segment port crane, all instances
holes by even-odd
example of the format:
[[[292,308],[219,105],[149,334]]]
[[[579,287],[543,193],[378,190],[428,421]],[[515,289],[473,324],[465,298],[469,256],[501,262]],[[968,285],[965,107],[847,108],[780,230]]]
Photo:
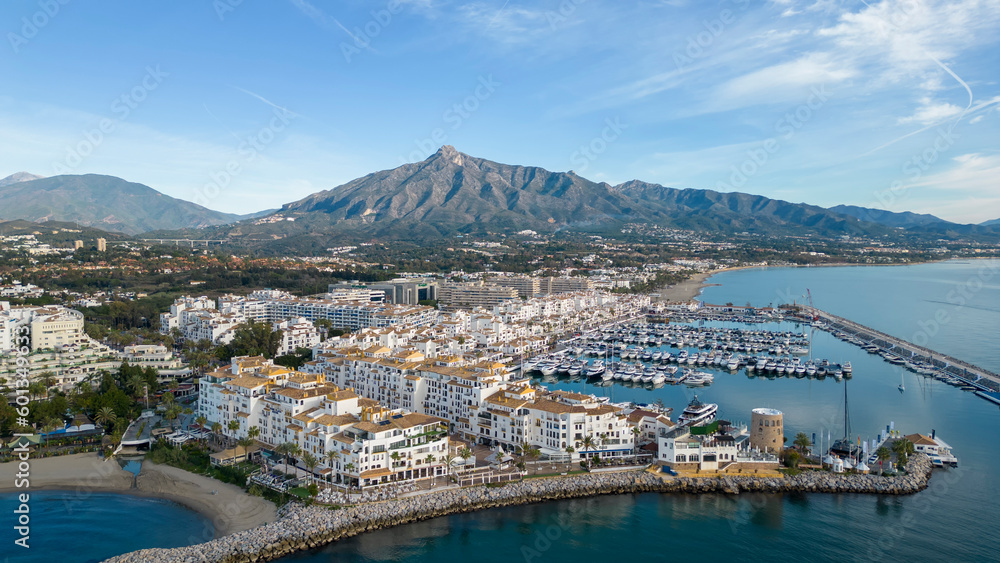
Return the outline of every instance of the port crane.
[[[815,321],[819,320],[819,317],[816,311],[816,307],[815,306],[811,295],[811,291],[807,288],[807,297],[809,305],[811,309],[812,315],[812,320]]]

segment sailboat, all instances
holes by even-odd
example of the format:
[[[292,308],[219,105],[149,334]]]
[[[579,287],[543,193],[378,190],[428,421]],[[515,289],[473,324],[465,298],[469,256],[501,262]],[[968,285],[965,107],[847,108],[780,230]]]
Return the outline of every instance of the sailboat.
[[[834,441],[829,450],[831,454],[835,454],[847,458],[856,458],[860,456],[861,452],[861,446],[852,441],[850,428],[847,386],[846,379],[844,383],[845,392],[844,396],[845,410],[845,429],[844,438]]]
[[[898,385],[898,390],[901,392],[905,392],[904,377],[902,373],[901,374],[901,382],[899,386]]]

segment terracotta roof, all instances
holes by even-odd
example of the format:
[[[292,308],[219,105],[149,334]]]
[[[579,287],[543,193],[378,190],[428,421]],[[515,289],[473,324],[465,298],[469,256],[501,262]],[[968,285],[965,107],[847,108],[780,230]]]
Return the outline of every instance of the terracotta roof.
[[[911,442],[915,445],[925,445],[934,446],[938,445],[936,441],[929,437],[924,435],[918,434],[905,435],[905,439]]]

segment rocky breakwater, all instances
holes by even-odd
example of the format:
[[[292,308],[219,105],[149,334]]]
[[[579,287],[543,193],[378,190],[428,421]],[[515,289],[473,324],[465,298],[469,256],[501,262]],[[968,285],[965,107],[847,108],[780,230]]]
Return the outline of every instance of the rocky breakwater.
[[[147,549],[126,554],[107,560],[116,563],[159,562],[211,562],[228,563],[269,561],[297,551],[306,550],[369,531],[451,514],[552,500],[579,498],[605,494],[623,494],[651,492],[710,493],[737,494],[744,491],[769,493],[802,492],[892,494],[912,494],[926,488],[932,467],[928,458],[921,453],[910,458],[906,475],[890,477],[874,475],[840,475],[824,472],[806,472],[790,477],[763,478],[746,475],[733,475],[699,478],[670,478],[644,471],[580,475],[526,480],[495,487],[477,487],[451,490],[335,510],[320,506],[289,505],[278,521],[197,545],[171,549]]]

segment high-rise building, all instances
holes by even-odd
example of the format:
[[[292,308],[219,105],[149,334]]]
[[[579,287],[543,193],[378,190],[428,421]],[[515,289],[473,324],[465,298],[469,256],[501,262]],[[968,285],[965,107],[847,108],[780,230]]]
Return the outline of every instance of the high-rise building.
[[[75,240],[74,243],[74,250],[81,249],[83,246],[83,241],[81,240]]]
[[[97,250],[101,252],[102,252],[106,251],[107,247],[107,243],[106,239],[102,238],[98,238],[97,241]]]

